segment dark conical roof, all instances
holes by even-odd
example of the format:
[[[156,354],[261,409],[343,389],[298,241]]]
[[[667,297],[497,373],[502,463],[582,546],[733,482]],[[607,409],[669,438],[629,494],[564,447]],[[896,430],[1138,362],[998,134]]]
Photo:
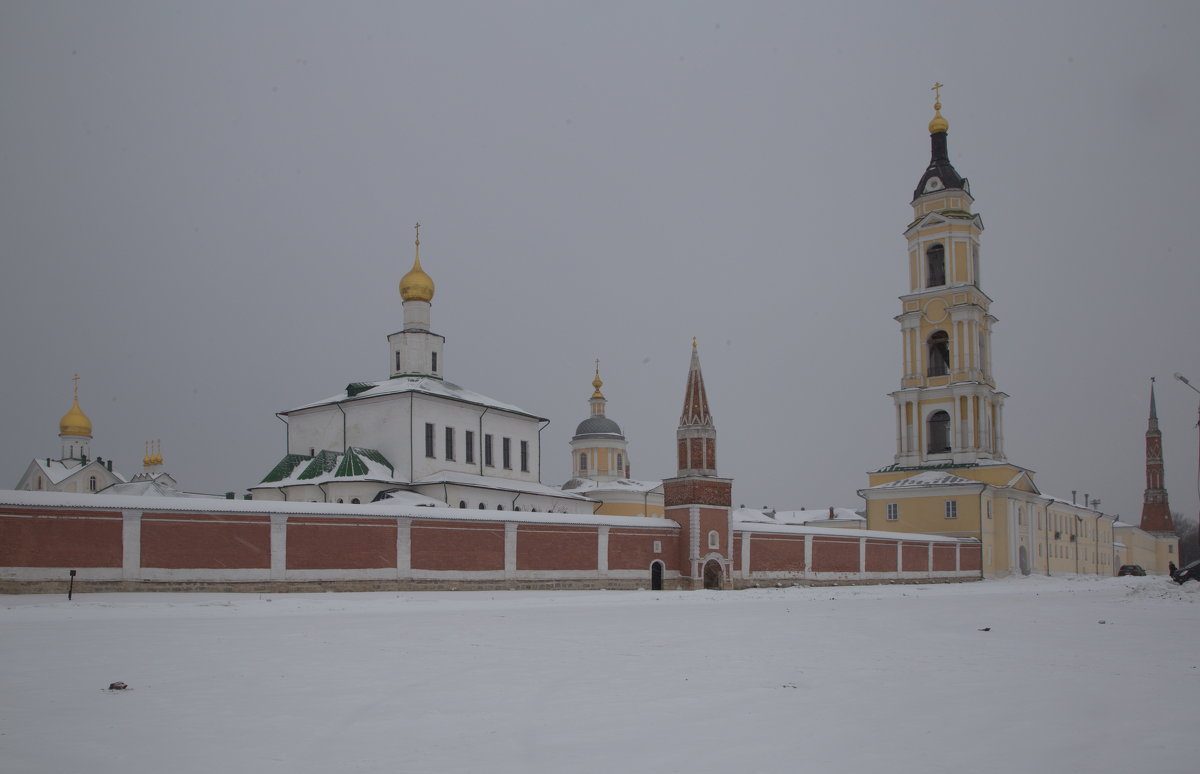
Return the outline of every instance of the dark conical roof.
[[[959,189],[970,192],[969,182],[959,174],[949,160],[947,144],[947,135],[945,131],[931,133],[931,159],[913,194],[914,200],[925,194],[944,189]],[[935,177],[938,182],[931,186],[929,181]]]
[[[591,435],[614,435],[623,437],[622,431],[616,422],[604,416],[591,416],[580,423],[576,430],[575,437]]]

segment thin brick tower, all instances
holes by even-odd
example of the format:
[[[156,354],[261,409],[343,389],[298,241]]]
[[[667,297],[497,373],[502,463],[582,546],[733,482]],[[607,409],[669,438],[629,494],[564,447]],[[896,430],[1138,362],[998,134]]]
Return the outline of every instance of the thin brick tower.
[[[723,588],[731,575],[731,501],[732,480],[716,476],[716,433],[704,385],[696,342],[694,338],[682,414],[677,431],[677,476],[663,482],[665,516],[681,526],[679,561],[681,584],[684,588],[699,586],[702,581],[704,588]]]
[[[1158,423],[1154,384],[1155,379],[1151,377],[1151,393],[1149,417],[1145,443],[1146,451],[1146,487],[1140,525],[1141,529],[1148,532],[1174,534],[1167,493],[1164,480],[1164,466],[1162,452],[1162,434]]]

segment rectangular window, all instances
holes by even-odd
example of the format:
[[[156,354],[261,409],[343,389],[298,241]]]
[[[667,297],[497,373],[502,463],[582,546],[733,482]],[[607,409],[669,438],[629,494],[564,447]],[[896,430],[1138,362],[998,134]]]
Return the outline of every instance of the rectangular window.
[[[464,454],[464,461],[469,464],[474,464],[475,460],[474,437],[474,431],[466,430],[464,439],[465,443]]]
[[[435,457],[435,443],[434,439],[435,427],[433,423],[425,423],[425,453],[428,458],[432,458]]]
[[[957,518],[957,502],[953,500],[947,500],[945,503],[945,518],[950,519]]]
[[[616,467],[618,475],[624,475],[624,466],[623,457],[622,453],[617,453],[616,458]]]
[[[529,472],[529,442],[524,440],[520,441],[520,468],[522,472]]]
[[[438,357],[437,352],[431,352],[431,369],[433,373],[436,373],[438,369]]]
[[[401,369],[401,352],[395,352],[395,361],[396,359],[395,369],[398,373]]]
[[[661,541],[653,541],[653,553],[657,554],[662,552],[662,546]]]
[[[898,503],[887,503],[887,520],[892,521],[898,520]]]
[[[455,429],[447,426],[445,429],[445,439],[444,458],[449,461],[453,461],[455,458]]]
[[[511,439],[505,436],[502,440],[502,460],[504,469],[511,469]]]
[[[490,434],[484,434],[484,464],[489,467],[494,467],[493,452],[493,436]]]

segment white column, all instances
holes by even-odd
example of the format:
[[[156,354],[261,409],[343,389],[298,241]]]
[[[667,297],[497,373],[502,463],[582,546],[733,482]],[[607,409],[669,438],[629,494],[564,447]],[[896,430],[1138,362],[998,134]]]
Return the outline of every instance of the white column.
[[[859,572],[862,573],[866,571],[866,538],[859,538]]]
[[[740,561],[741,577],[749,579],[750,575],[751,547],[751,539],[752,533],[748,531],[743,531],[742,535],[741,556]]]
[[[608,553],[609,535],[610,527],[606,526],[601,526],[598,531],[597,552],[597,568],[599,573],[603,575],[607,574],[609,568],[608,563]]]
[[[142,513],[138,511],[123,511],[123,530],[122,534],[123,552],[122,578],[132,580],[140,578],[140,546]]]
[[[411,518],[397,518],[396,550],[397,578],[411,578],[411,554]]]
[[[270,578],[274,580],[284,580],[286,573],[286,559],[287,555],[286,542],[287,514],[270,514],[270,551],[271,555]]]
[[[505,522],[504,551],[505,573],[506,577],[512,576],[516,573],[517,539],[517,523]]]
[[[812,535],[804,535],[804,572],[806,577],[811,577],[813,572],[812,567]]]

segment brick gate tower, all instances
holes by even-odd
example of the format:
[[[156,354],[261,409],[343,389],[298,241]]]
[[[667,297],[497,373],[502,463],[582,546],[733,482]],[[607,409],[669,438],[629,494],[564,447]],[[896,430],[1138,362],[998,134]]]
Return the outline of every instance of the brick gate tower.
[[[709,408],[695,339],[693,339],[691,359],[681,420],[677,430],[677,476],[663,481],[665,516],[681,526],[679,563],[683,588],[723,588],[730,579],[732,550],[731,499],[732,479],[717,477],[716,448],[716,431]]]
[[[1164,466],[1162,452],[1162,435],[1158,422],[1153,378],[1151,378],[1151,393],[1150,410],[1145,444],[1146,448],[1146,486],[1140,524],[1140,528],[1147,532],[1174,535],[1167,492],[1164,480]]]

